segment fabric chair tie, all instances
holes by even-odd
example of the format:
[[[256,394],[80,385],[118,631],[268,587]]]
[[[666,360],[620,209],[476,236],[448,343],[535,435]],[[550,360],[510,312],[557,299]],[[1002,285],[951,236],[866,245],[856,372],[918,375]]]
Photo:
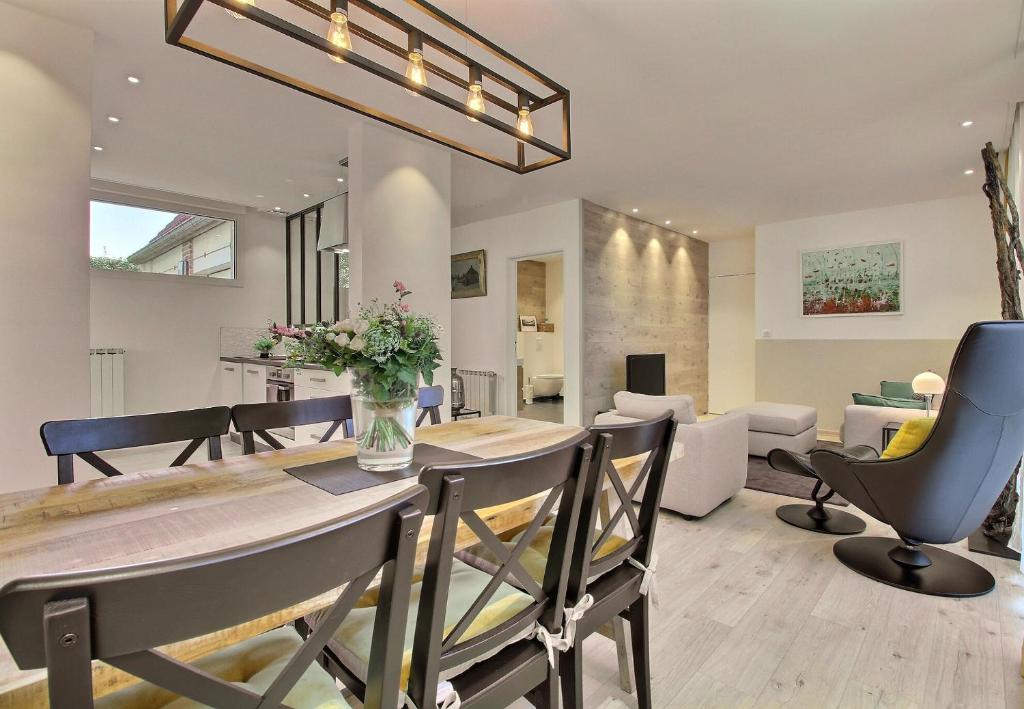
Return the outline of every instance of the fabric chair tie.
[[[460,709],[461,705],[461,700],[458,693],[450,681],[442,681],[437,685],[436,702],[437,709]]]
[[[533,637],[539,639],[546,649],[549,664],[553,670],[556,666],[555,659],[555,653],[565,651],[571,646],[563,636],[563,632],[561,628],[556,632],[549,631],[539,622],[535,624]]]
[[[652,553],[650,563],[646,566],[641,562],[633,557],[628,557],[627,561],[632,566],[643,572],[643,576],[641,582],[639,591],[641,595],[648,596],[651,602],[655,607],[659,607],[655,576],[658,559],[657,553]]]
[[[594,597],[590,594],[585,594],[575,606],[567,606],[565,609],[564,651],[572,647],[574,642],[576,626],[577,622],[583,618],[585,614],[594,604]]]

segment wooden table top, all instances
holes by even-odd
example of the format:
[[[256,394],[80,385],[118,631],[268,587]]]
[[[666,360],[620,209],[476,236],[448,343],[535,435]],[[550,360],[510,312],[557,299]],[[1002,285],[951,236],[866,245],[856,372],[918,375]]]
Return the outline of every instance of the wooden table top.
[[[0,586],[24,576],[127,565],[218,551],[310,526],[375,504],[416,483],[416,477],[335,496],[282,472],[285,468],[355,455],[354,442],[337,441],[140,473],[0,495]],[[532,451],[563,441],[581,431],[576,427],[494,415],[417,429],[417,440],[488,459]],[[327,604],[337,595],[332,593],[257,621],[172,646],[164,650],[186,661],[277,626]],[[0,641],[0,707],[46,706],[45,670],[20,671]],[[516,527],[533,518],[531,503],[498,507],[483,516],[496,532]],[[131,683],[134,679],[100,662],[94,666],[95,693],[101,696]],[[467,533],[459,545],[472,544],[476,539]],[[428,523],[421,535],[421,548],[425,550]]]

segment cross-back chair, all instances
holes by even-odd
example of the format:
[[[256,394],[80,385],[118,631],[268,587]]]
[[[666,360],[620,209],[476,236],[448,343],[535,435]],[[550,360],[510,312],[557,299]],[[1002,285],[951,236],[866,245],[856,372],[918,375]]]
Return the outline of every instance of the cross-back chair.
[[[316,662],[324,645],[374,577],[381,571],[378,624],[374,628],[365,697],[367,707],[392,709],[397,706],[402,634],[405,624],[417,539],[428,497],[419,484],[372,507],[298,531],[224,551],[133,566],[24,578],[0,588],[0,633],[20,669],[47,668],[50,705],[56,709],[94,707],[91,662],[96,658],[146,681],[100,701],[118,706],[162,706],[178,695],[218,709],[249,709],[287,706],[289,695],[302,706],[347,707],[330,677]],[[153,649],[261,618],[347,584],[346,589],[323,614],[321,624],[304,640],[288,625],[240,644],[252,646],[252,656],[238,663],[246,667],[268,652],[268,640],[279,653],[261,660],[269,676],[233,677],[245,668],[227,669],[224,650],[187,665]]]
[[[304,400],[235,405],[230,412],[236,429],[242,435],[244,455],[255,453],[255,435],[273,448],[279,450],[285,447],[273,434],[271,430],[275,429],[331,422],[329,426],[318,442],[327,442],[342,426],[345,438],[353,435],[353,413],[350,395],[336,396]]]
[[[431,425],[441,424],[440,408],[444,401],[444,390],[442,386],[438,385],[428,387],[421,387],[418,391],[418,405],[421,411],[416,421],[416,427],[420,426],[429,415]]]
[[[410,616],[405,648],[410,655],[406,693],[414,706],[426,707],[458,701],[463,707],[504,706],[526,695],[536,706],[557,707],[557,652],[546,648],[559,638],[572,549],[590,463],[591,448],[587,443],[588,435],[583,432],[563,442],[530,454],[494,460],[424,467],[418,479],[431,492],[427,515],[434,515],[425,565],[413,591],[414,616]],[[358,696],[362,691],[358,668],[359,648],[354,639],[367,633],[347,623],[328,646],[326,666]],[[529,499],[527,530],[520,545],[507,550],[476,510]],[[453,558],[460,523],[501,556],[501,563],[492,575]],[[532,539],[557,504],[555,516],[556,541],[539,581],[534,580],[520,562]]]
[[[170,467],[183,466],[205,441],[208,447],[208,460],[219,460],[222,456],[220,437],[228,432],[231,416],[230,409],[226,406],[151,414],[45,422],[39,430],[46,454],[57,457],[58,484],[74,483],[74,470],[73,457],[77,456],[108,477],[122,475],[121,471],[99,456],[98,452],[176,442],[189,441],[187,445],[171,463]]]

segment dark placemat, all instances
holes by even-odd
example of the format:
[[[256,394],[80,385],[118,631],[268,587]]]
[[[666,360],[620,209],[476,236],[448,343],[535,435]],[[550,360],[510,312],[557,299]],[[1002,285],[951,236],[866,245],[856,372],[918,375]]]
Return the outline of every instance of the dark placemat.
[[[415,443],[412,463],[404,468],[385,472],[372,472],[363,470],[357,466],[357,458],[353,456],[284,469],[285,472],[306,483],[319,488],[333,495],[339,495],[408,478],[417,476],[424,466],[432,464],[467,462],[481,459],[476,456],[424,443]]]

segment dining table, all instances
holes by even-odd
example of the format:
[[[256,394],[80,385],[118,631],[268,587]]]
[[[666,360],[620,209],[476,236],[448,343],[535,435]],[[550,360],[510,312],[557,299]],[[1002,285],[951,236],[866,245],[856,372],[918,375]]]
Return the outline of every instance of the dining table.
[[[0,495],[0,588],[16,578],[133,565],[222,551],[337,519],[384,500],[417,483],[417,475],[336,496],[290,475],[285,469],[356,455],[356,444],[350,439],[264,452]],[[487,460],[535,451],[571,438],[582,429],[572,426],[504,416],[490,416],[417,428],[416,441]],[[335,589],[299,604],[243,624],[163,647],[161,651],[185,662],[285,624],[331,604],[341,590]],[[20,670],[0,641],[0,707],[48,707],[46,669]],[[518,529],[534,518],[544,494],[479,512],[495,534]],[[140,680],[98,660],[93,663],[94,694],[99,698]],[[427,518],[420,536],[419,561],[425,559],[431,518]],[[468,529],[459,529],[457,548],[466,548],[478,540]]]

